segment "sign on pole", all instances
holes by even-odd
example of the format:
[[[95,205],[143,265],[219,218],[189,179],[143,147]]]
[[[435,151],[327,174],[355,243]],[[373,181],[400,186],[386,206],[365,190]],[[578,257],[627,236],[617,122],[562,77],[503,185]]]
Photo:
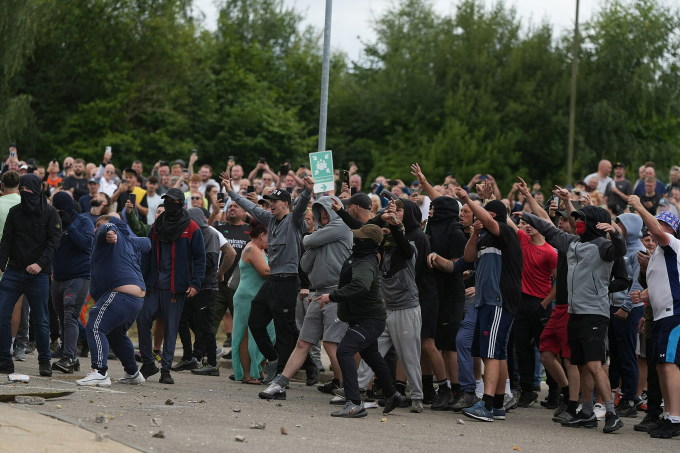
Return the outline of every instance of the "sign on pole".
[[[329,151],[324,151],[309,153],[310,167],[315,184],[314,187],[314,193],[326,192],[327,191],[334,190],[334,171],[333,166],[332,151],[328,150]]]

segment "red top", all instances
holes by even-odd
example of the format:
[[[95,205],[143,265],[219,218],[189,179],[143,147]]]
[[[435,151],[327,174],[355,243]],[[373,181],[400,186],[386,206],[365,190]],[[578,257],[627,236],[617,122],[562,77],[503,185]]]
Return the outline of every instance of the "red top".
[[[522,292],[535,297],[545,298],[551,290],[552,286],[552,272],[557,266],[557,251],[550,245],[547,242],[540,246],[532,244],[530,236],[520,229],[517,232],[523,255]]]

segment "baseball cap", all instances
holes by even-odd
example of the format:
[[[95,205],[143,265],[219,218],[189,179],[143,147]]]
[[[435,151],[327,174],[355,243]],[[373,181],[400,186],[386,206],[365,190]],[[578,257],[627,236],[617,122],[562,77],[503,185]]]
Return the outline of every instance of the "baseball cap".
[[[661,198],[659,201],[659,206],[670,206],[670,203],[668,199],[666,198]]]
[[[98,184],[100,182],[97,179],[93,178],[92,178],[88,180],[88,184],[90,183],[94,183]]]
[[[20,169],[24,169],[27,170],[28,168],[29,167],[25,164],[23,165],[22,166],[21,164]]]
[[[374,224],[365,224],[359,229],[351,230],[355,237],[362,239],[370,239],[377,244],[381,244],[384,236],[381,228]]]
[[[185,196],[183,192],[179,189],[175,188],[170,188],[168,192],[161,197],[163,199],[168,198],[172,199],[176,201],[184,202],[185,200]]]
[[[353,195],[346,201],[346,205],[350,205],[354,204],[364,209],[370,210],[372,207],[372,202],[370,198],[367,194],[359,192]]]
[[[625,164],[621,162],[616,162],[613,166],[613,168],[622,167],[620,168],[625,168]]]
[[[656,216],[656,219],[665,223],[671,227],[676,233],[680,224],[680,219],[671,212],[669,211],[663,211]]]
[[[269,193],[271,194],[265,195],[263,197],[264,199],[273,200],[280,200],[284,201],[288,203],[291,203],[291,198],[290,194],[287,190],[277,189],[276,189]]]

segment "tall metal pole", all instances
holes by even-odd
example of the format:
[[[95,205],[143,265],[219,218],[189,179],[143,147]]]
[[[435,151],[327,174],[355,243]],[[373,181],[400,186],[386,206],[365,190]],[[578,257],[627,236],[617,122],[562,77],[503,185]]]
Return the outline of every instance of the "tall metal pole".
[[[328,108],[329,73],[330,67],[330,47],[331,29],[332,7],[332,0],[326,0],[323,51],[320,107],[319,130],[318,152],[326,150],[327,114]]]
[[[577,86],[578,64],[579,34],[579,0],[576,0],[576,8],[573,43],[572,47],[571,88],[570,101],[569,122],[568,145],[566,184],[568,185],[573,183],[573,172],[574,146],[576,106],[576,94]]]

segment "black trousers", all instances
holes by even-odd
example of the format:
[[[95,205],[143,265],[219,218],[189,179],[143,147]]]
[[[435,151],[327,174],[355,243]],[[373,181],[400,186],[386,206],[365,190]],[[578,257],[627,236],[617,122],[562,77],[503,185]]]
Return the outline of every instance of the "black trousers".
[[[299,281],[297,277],[281,277],[271,276],[262,286],[252,301],[248,324],[252,336],[261,352],[269,361],[278,360],[277,373],[282,372],[295,346],[299,333],[295,320],[295,313],[299,289]],[[274,324],[276,337],[276,345],[272,343],[267,332],[267,326],[272,320]],[[314,365],[308,354],[304,367]]]
[[[183,347],[183,359],[188,360],[195,356],[199,361],[206,355],[208,364],[216,367],[216,343],[212,317],[212,306],[215,295],[215,291],[211,289],[203,289],[195,297],[186,299],[179,325],[178,333]],[[194,331],[195,339],[192,349],[191,335],[190,331]]]
[[[378,348],[378,338],[385,329],[385,320],[367,319],[355,323],[351,323],[345,335],[337,347],[337,359],[342,373],[345,396],[348,401],[360,401],[361,397],[358,382],[358,375],[354,355],[358,352],[361,357],[374,372],[382,387],[385,398],[394,395],[395,389],[389,369]]]
[[[549,317],[549,312],[544,309],[540,303],[543,299],[522,293],[520,308],[514,318],[513,329],[513,337],[519,375],[519,381],[522,391],[531,391],[534,385],[535,367],[536,360],[535,349],[539,344],[541,333],[547,322]]]
[[[656,358],[653,352],[653,346],[655,343],[655,339],[653,336],[647,339],[646,346],[646,353],[648,373],[647,376],[647,394],[648,398],[647,403],[647,414],[659,417],[664,412],[661,406],[662,400],[662,395],[659,381],[658,372],[656,368],[657,363]],[[645,330],[653,328],[653,322],[648,322],[645,326]]]

